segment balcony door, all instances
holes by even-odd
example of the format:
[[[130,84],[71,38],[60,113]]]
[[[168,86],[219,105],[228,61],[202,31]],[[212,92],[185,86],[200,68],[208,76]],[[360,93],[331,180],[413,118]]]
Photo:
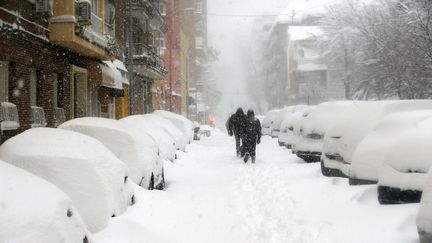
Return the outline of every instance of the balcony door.
[[[87,92],[88,86],[87,69],[81,68],[76,66],[72,66],[71,79],[71,104],[71,119],[81,117],[88,116],[88,90]]]

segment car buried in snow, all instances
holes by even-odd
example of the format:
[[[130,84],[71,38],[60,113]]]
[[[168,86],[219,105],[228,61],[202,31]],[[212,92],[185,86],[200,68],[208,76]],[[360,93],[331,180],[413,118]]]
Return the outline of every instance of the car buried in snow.
[[[129,167],[129,178],[136,184],[148,189],[163,189],[165,184],[164,177],[163,162],[159,157],[159,149],[154,139],[146,134],[138,134],[131,131],[119,121],[106,118],[87,117],[83,118],[77,118],[66,122],[59,126],[59,128],[73,131],[87,135],[96,139],[102,143],[121,160]]]
[[[321,155],[322,153],[323,139],[326,132],[333,122],[343,118],[347,111],[356,103],[352,101],[333,101],[319,104],[311,110],[307,117],[303,118],[299,128],[300,135],[295,145],[295,152],[298,157],[309,163],[312,162],[320,162]]]
[[[423,100],[395,100],[393,101],[357,101],[355,105],[350,109],[346,111],[346,115],[341,119],[335,121],[328,129],[324,137],[323,149],[323,153],[321,157],[321,170],[323,175],[333,177],[348,177],[353,155],[358,145],[375,127],[385,116],[393,113],[432,107],[432,102]]]
[[[384,160],[384,165],[379,173],[378,182],[378,201],[382,204],[416,203],[420,201],[424,185],[426,184],[427,174],[432,165],[432,117],[419,121],[394,140],[390,145]]]
[[[182,132],[189,145],[192,141],[194,136],[194,126],[193,122],[186,118],[178,114],[172,112],[161,110],[157,110],[152,113],[155,114],[169,120]]]
[[[143,117],[155,126],[157,126],[161,128],[174,140],[175,144],[175,148],[178,150],[185,151],[188,140],[179,129],[177,129],[175,125],[169,120],[159,116],[155,114],[144,114]]]
[[[430,170],[427,175],[426,181],[423,185],[423,191],[416,220],[417,227],[420,243],[428,243],[432,242],[432,170]]]
[[[350,185],[375,184],[378,182],[380,173],[385,165],[387,155],[391,153],[399,153],[403,151],[393,151],[392,148],[393,143],[412,131],[412,128],[421,121],[432,117],[432,109],[427,110],[418,110],[392,113],[382,118],[375,128],[369,132],[365,138],[359,143],[353,155],[349,171],[349,181]]]
[[[279,112],[281,110],[277,109],[273,109],[275,110],[270,110],[265,116],[263,120],[261,125],[262,127],[262,135],[266,135],[271,136],[271,127],[274,122],[275,118]]]
[[[291,114],[285,117],[282,123],[281,122],[280,132],[278,138],[278,142],[280,146],[284,146],[289,149],[292,149],[294,143],[297,136],[294,136],[294,128],[299,125],[299,122],[302,117],[307,117],[308,113],[311,108],[310,106],[303,106],[305,107],[300,107],[297,109]]]
[[[0,200],[2,207],[0,207],[0,242],[32,242],[55,243],[61,242],[70,243],[84,242],[89,243],[93,242],[92,238],[74,205],[69,197],[62,191],[49,182],[26,171],[0,160]]]
[[[156,142],[158,146],[160,153],[161,158],[170,161],[174,161],[177,156],[176,153],[176,144],[173,138],[162,128],[158,125],[146,118],[142,115],[133,115],[120,119],[124,126],[127,126],[130,131],[136,134],[142,135],[146,134],[152,137]]]
[[[33,128],[13,137],[0,146],[0,159],[45,179],[59,188],[69,196],[91,232],[97,232],[106,227],[110,218],[123,213],[129,205],[133,204],[134,200],[132,184],[128,178],[128,167],[96,139],[82,134],[62,129],[48,128]]]

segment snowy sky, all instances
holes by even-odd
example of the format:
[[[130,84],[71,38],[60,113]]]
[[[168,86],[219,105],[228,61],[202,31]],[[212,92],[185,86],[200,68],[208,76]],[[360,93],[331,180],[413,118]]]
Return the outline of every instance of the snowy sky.
[[[242,58],[242,54],[247,47],[251,45],[254,37],[251,32],[254,17],[244,17],[244,15],[255,15],[280,13],[285,8],[287,0],[208,0],[208,30],[209,44],[215,48],[220,52],[219,61],[214,66],[212,73],[219,90],[223,93],[222,101],[218,109],[219,115],[223,116],[228,112],[232,111],[239,105],[253,106],[254,102],[250,100],[245,91],[245,72],[249,71],[244,69],[244,58]],[[241,15],[239,16],[231,16],[233,15]]]

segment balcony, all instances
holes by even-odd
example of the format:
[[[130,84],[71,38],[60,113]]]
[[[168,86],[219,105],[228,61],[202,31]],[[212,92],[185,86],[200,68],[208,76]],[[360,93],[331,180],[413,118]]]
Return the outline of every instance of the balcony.
[[[112,55],[109,41],[104,34],[105,25],[104,16],[98,16],[92,13],[90,17],[91,19],[91,25],[87,26],[80,26],[77,21],[76,1],[66,0],[59,0],[54,2],[53,13],[54,14],[49,21],[49,32],[50,30],[49,40],[53,43],[71,50],[83,56],[104,60],[109,59]]]
[[[108,47],[108,40],[104,35],[104,30],[103,25],[104,27],[104,21],[96,15],[92,13],[91,16],[91,25],[86,27],[83,27],[82,35],[83,37],[91,42],[95,43],[101,47],[106,48]]]
[[[161,57],[157,53],[155,49],[143,43],[134,43],[133,46],[133,54],[134,52],[133,58],[134,72],[140,73],[149,77],[153,79],[162,79],[165,74],[166,76],[166,71],[164,68],[163,63]]]

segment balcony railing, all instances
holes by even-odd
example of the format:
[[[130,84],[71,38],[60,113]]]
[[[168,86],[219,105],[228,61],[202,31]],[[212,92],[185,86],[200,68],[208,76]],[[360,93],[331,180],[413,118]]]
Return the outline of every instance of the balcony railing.
[[[60,108],[56,107],[55,110],[55,122],[54,126],[57,127],[66,121],[65,112],[63,108]]]
[[[152,47],[146,44],[142,43],[136,43],[134,44],[133,45],[133,63],[136,64],[145,64],[161,73],[161,74],[165,74],[166,70],[164,68],[163,62],[160,56],[158,55],[156,50]]]
[[[18,113],[17,106],[14,104],[7,102],[2,102],[0,108],[0,130],[4,131],[5,130],[14,130],[19,128],[20,127]]]
[[[39,127],[44,127],[47,125],[45,115],[44,109],[40,107],[36,106],[31,106],[32,117],[31,118],[32,123],[31,126],[32,128]]]
[[[93,13],[91,15],[91,27],[93,31],[97,33],[102,35],[103,33],[103,20]]]
[[[92,42],[93,42],[102,47],[107,48],[108,46],[108,40],[104,35],[103,29],[104,23],[103,19],[100,18],[96,15],[92,13],[91,16],[91,25],[83,28],[83,31],[82,35],[87,39]]]
[[[115,33],[113,25],[109,24],[110,23],[105,22],[105,35],[108,35],[112,37],[115,37]]]

